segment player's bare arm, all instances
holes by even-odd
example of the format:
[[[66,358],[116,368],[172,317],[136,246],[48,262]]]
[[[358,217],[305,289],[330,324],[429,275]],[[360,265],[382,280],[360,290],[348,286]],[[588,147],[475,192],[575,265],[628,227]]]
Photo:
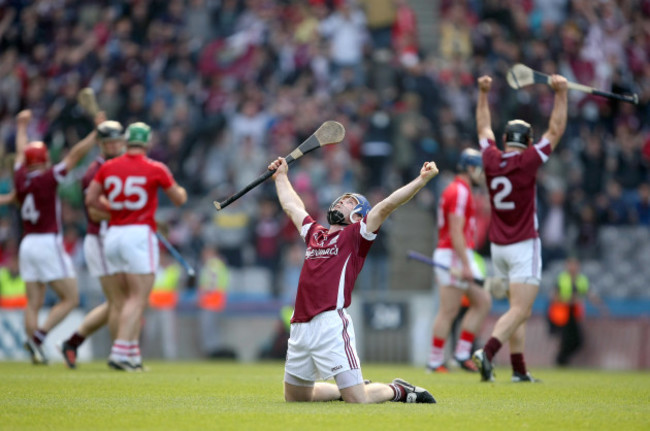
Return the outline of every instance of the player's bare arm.
[[[28,142],[27,132],[27,128],[32,117],[31,110],[23,110],[18,113],[16,117],[16,155],[15,164],[20,164],[24,162],[24,155]]]
[[[100,183],[94,180],[92,180],[86,191],[85,201],[85,205],[90,208],[91,207],[99,209],[103,211],[111,211],[108,205],[99,198],[102,196],[102,187]]]
[[[433,178],[437,175],[439,171],[435,163],[434,161],[429,162],[425,162],[422,167],[419,176],[409,183],[403,186],[392,193],[386,198],[373,207],[368,214],[366,224],[369,232],[373,232],[377,230],[394,210],[407,202]]]
[[[180,206],[184,204],[187,200],[187,192],[185,188],[181,186],[176,183],[175,182],[172,186],[164,190],[165,194],[169,197],[170,201],[176,206]]]
[[[6,205],[14,203],[17,203],[16,197],[15,190],[13,190],[9,192],[10,193],[0,195],[0,205]]]
[[[549,122],[549,128],[543,136],[550,142],[553,149],[557,146],[566,128],[568,107],[568,82],[562,75],[552,75],[550,85],[555,92],[554,105]]]
[[[466,253],[467,247],[463,231],[465,223],[465,217],[454,214],[449,214],[449,232],[453,250],[462,263],[462,278],[469,281],[473,280],[473,276],[468,258]]]
[[[495,140],[495,137],[491,127],[491,116],[489,108],[488,95],[491,88],[492,78],[486,75],[479,77],[477,81],[479,89],[476,113],[477,130],[479,139],[484,139]]]
[[[290,182],[288,176],[288,165],[283,157],[280,157],[268,165],[268,170],[276,170],[272,177],[275,182],[277,195],[282,208],[292,221],[298,230],[301,229],[304,218],[308,215],[303,202],[295,191]]]
[[[71,148],[67,155],[62,160],[65,165],[67,170],[73,169],[77,164],[88,152],[96,144],[97,132],[94,128],[87,136]],[[97,126],[104,121],[106,121],[106,116],[104,112],[100,110],[94,118],[95,126]]]
[[[110,212],[98,208],[93,206],[88,206],[87,209],[88,213],[88,217],[94,222],[98,223],[105,220],[110,220]]]

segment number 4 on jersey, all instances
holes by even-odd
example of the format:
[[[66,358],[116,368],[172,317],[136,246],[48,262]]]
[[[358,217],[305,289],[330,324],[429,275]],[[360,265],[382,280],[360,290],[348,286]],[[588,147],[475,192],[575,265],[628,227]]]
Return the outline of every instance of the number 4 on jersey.
[[[32,224],[36,224],[40,216],[40,213],[36,207],[34,197],[32,193],[28,193],[25,197],[24,201],[21,208],[21,215],[22,219],[31,222]]]

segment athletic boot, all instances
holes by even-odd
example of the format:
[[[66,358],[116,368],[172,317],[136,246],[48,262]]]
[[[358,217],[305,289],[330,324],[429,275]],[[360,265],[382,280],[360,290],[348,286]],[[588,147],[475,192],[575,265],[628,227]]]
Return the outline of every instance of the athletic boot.
[[[38,364],[47,365],[48,359],[43,350],[41,345],[39,345],[30,338],[25,341],[24,346],[25,348],[30,354],[33,364],[38,365]]]
[[[541,380],[534,378],[528,371],[526,374],[522,374],[517,372],[514,372],[512,376],[511,381],[514,383],[520,383],[524,382],[537,383],[541,383]]]
[[[494,381],[494,377],[493,366],[491,362],[487,358],[485,354],[483,349],[477,349],[472,356],[473,361],[477,367],[481,375],[481,381],[492,382]]]
[[[444,374],[449,373],[449,369],[443,364],[442,364],[438,366],[432,366],[428,364],[426,366],[426,372],[429,373],[437,373]]]
[[[142,368],[137,366],[133,364],[128,360],[121,360],[109,357],[108,366],[113,369],[118,371],[135,372],[142,372]]]
[[[62,342],[57,344],[57,348],[61,353],[66,364],[70,369],[76,369],[77,349],[66,342]]]
[[[391,382],[395,385],[398,385],[403,388],[406,392],[406,398],[404,402],[409,403],[436,403],[436,400],[434,398],[426,389],[419,387],[413,385],[400,378],[396,378]]]
[[[475,373],[479,372],[479,370],[474,362],[470,358],[463,360],[457,359],[459,358],[454,358],[459,367],[466,371],[470,372]]]

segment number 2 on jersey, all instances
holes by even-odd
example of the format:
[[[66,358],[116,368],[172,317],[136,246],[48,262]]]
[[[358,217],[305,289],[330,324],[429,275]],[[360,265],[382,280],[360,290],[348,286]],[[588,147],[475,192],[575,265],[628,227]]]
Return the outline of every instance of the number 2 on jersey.
[[[128,176],[123,183],[121,178],[114,176],[109,176],[105,179],[104,188],[110,190],[107,196],[112,210],[120,210],[125,209],[130,210],[138,210],[143,208],[147,203],[148,197],[143,185],[146,184],[146,177],[142,176]],[[122,201],[115,201],[120,196],[126,198]],[[130,200],[131,197],[137,197],[137,201]]]
[[[508,178],[504,176],[497,176],[491,180],[490,184],[490,188],[496,191],[493,197],[493,202],[496,209],[501,210],[513,210],[515,207],[515,203],[511,201],[506,200],[512,191],[512,184]]]

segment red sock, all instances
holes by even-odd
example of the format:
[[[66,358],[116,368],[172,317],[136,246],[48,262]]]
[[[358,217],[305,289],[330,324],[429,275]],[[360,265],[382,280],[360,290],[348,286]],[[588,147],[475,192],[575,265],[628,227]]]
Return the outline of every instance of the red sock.
[[[397,384],[389,384],[389,385],[393,390],[394,394],[394,398],[390,401],[396,402],[401,401],[405,401],[406,399],[406,390],[401,386]]]
[[[527,373],[524,357],[523,353],[514,353],[510,355],[510,356],[512,367],[514,373],[518,373],[524,375],[528,374]]]
[[[486,356],[489,361],[492,361],[492,359],[500,349],[502,347],[502,343],[496,338],[495,337],[491,337],[485,345],[483,350]]]
[[[443,348],[446,340],[441,338],[435,337],[433,337],[432,342],[432,346],[435,347],[439,348]]]
[[[466,341],[470,343],[473,343],[475,336],[474,334],[468,331],[465,330],[461,332],[460,339]]]
[[[77,332],[75,332],[67,341],[66,339],[66,343],[72,347],[77,348],[84,342],[85,338],[85,337],[81,335]]]

